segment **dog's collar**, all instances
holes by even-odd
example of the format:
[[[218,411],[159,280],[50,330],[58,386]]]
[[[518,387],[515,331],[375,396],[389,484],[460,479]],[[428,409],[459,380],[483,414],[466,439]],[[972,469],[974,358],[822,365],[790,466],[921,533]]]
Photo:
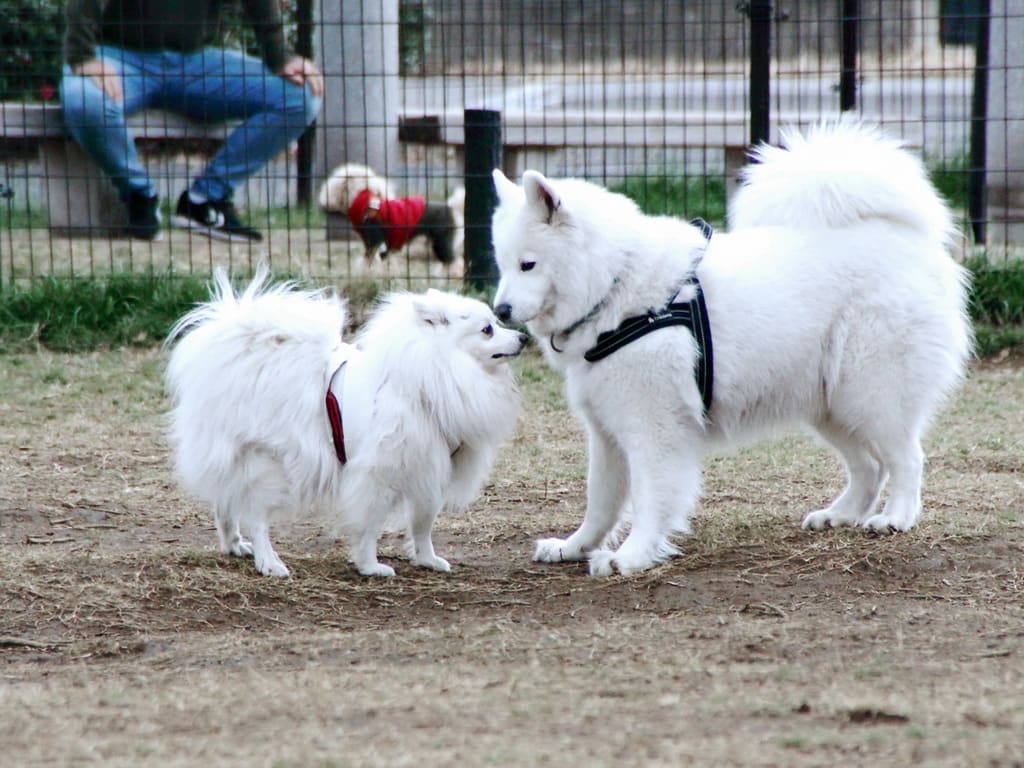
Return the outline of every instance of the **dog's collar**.
[[[665,306],[658,310],[650,310],[645,314],[626,318],[615,330],[601,333],[595,345],[584,353],[584,358],[591,363],[601,360],[626,345],[653,331],[674,325],[683,325],[691,330],[698,348],[698,358],[695,373],[703,404],[703,411],[706,418],[711,406],[713,393],[713,351],[710,324],[703,291],[695,272],[690,272],[672,291]],[[705,249],[714,231],[703,219],[695,219],[690,223],[700,229],[705,238]],[[676,302],[675,298],[685,285],[695,286],[695,296],[687,302]]]
[[[557,338],[567,339],[573,333],[596,316],[602,310],[606,307],[616,289],[621,282],[621,280],[617,275],[612,281],[611,286],[605,296],[592,307],[587,313],[567,327],[559,332],[552,333],[549,339],[550,346],[556,352],[560,353],[565,350],[557,348],[556,341]]]
[[[605,296],[599,301],[583,316],[561,331],[552,333],[549,338],[549,343],[553,351],[561,354],[564,350],[557,347],[556,339],[566,339],[583,325],[591,320],[602,310],[607,306],[615,290],[621,282],[620,276],[616,276],[613,280],[611,286]],[[713,227],[700,217],[690,220],[689,224],[700,230],[705,240],[705,250],[714,232]],[[688,280],[684,280],[677,287],[675,291],[669,298],[670,303]],[[699,258],[694,264],[694,270],[699,262]],[[700,292],[698,282],[698,293]]]

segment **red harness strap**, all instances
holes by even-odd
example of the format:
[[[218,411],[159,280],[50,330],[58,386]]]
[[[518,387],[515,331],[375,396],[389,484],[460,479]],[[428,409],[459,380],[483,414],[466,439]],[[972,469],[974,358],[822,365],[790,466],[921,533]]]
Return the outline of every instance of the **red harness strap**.
[[[344,366],[344,362],[329,380],[325,399],[326,411],[331,428],[332,436],[336,454],[341,464],[345,464],[347,460],[343,425],[340,406],[331,388],[331,383],[336,375]]]

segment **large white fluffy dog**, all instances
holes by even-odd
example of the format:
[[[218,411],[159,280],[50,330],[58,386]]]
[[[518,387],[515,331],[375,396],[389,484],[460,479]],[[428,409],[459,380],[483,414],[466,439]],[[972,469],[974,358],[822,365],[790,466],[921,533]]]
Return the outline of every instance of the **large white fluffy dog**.
[[[549,363],[566,374],[569,403],[586,425],[589,441],[587,508],[582,525],[566,539],[539,540],[534,559],[546,562],[588,559],[591,574],[629,573],[645,569],[677,553],[670,536],[686,531],[701,490],[701,456],[707,446],[782,425],[805,424],[837,450],[849,474],[847,489],[829,506],[804,516],[803,528],[855,525],[873,531],[908,530],[921,509],[922,435],[942,401],[962,377],[973,341],[965,312],[967,276],[948,251],[954,231],[949,212],[932,187],[920,162],[874,129],[846,121],[786,137],[786,149],[758,148],[730,213],[731,231],[706,238],[699,228],[679,220],[644,216],[630,200],[580,180],[550,181],[534,171],[524,174],[522,188],[495,172],[500,201],[492,225],[501,278],[495,301],[498,318],[525,324],[541,343]],[[629,533],[616,550],[609,535],[629,517]],[[674,312],[697,318],[689,326],[661,322]],[[701,314],[709,321],[711,342],[699,346]],[[645,336],[636,329],[648,323],[659,327]],[[889,495],[880,512],[876,510],[886,484]],[[623,334],[597,338],[622,326]],[[707,309],[699,303],[697,278]]]
[[[507,360],[521,352],[527,336],[498,326],[490,309],[480,301],[441,292],[390,295],[370,319],[354,346],[343,342],[344,304],[331,294],[298,290],[290,284],[268,287],[265,270],[238,296],[222,271],[217,274],[214,298],[180,319],[168,340],[176,341],[166,374],[172,399],[171,432],[177,474],[185,488],[212,506],[222,552],[253,556],[259,573],[284,577],[290,573],[271,545],[268,526],[274,521],[320,510],[338,523],[338,530],[350,535],[351,559],[363,575],[392,576],[395,570],[377,561],[377,538],[389,522],[400,523],[408,532],[408,550],[413,564],[447,572],[450,564],[435,554],[431,539],[432,524],[440,511],[462,509],[476,497],[502,441],[511,434],[518,412],[518,396]]]

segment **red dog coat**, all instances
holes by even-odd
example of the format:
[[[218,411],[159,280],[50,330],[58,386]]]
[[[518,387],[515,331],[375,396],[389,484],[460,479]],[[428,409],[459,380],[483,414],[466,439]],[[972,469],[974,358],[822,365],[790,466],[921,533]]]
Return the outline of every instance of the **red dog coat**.
[[[369,190],[363,190],[356,197],[347,211],[347,216],[357,232],[361,233],[365,223],[375,223],[385,228],[388,251],[398,250],[408,243],[426,208],[426,202],[424,198],[416,196],[396,199],[387,199],[374,196]]]

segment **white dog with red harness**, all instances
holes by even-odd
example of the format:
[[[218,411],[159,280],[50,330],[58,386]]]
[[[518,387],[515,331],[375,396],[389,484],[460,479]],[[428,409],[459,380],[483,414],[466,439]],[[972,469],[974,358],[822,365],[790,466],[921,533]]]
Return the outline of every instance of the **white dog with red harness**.
[[[508,360],[521,352],[527,336],[498,326],[490,309],[480,301],[432,290],[424,294],[395,293],[386,297],[352,345],[343,341],[344,305],[334,294],[299,290],[289,284],[267,287],[268,274],[263,269],[242,293],[236,294],[223,270],[217,273],[214,297],[183,317],[171,332],[167,384],[174,403],[170,415],[175,467],[182,486],[212,507],[222,553],[254,557],[257,570],[264,575],[288,576],[289,570],[275,552],[268,532],[272,523],[319,511],[349,538],[351,558],[361,575],[392,576],[395,569],[377,560],[377,539],[389,524],[407,530],[407,551],[412,564],[447,572],[451,565],[434,552],[431,536],[434,519],[443,511],[460,511],[476,498],[499,448],[514,428],[520,404]]]

